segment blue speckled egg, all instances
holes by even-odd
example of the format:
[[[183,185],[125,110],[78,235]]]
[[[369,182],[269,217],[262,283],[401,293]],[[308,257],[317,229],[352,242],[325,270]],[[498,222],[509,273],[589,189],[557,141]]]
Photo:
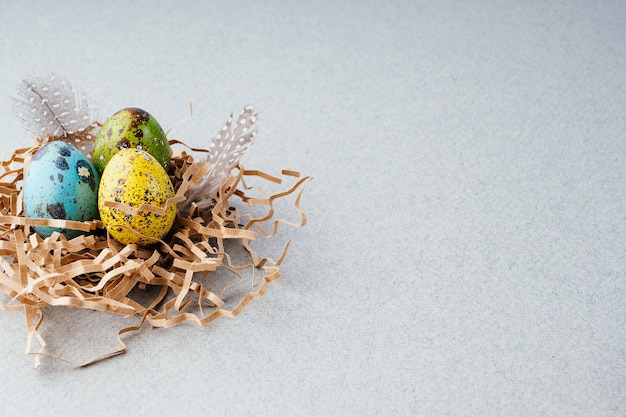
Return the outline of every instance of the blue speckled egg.
[[[26,217],[39,218],[48,218],[81,221],[93,220],[98,218],[97,196],[100,177],[91,161],[74,146],[57,140],[43,145],[33,157],[27,168],[23,183],[23,200]],[[45,227],[35,227],[35,231],[43,238],[50,236],[54,231],[58,231],[70,239],[82,233],[76,230]]]

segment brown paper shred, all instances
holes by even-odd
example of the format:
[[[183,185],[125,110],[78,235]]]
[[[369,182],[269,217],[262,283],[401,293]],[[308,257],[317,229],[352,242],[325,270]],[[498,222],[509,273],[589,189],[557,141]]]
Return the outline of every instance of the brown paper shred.
[[[11,300],[0,308],[6,311],[24,311],[27,334],[26,353],[35,356],[35,366],[39,366],[43,355],[77,366],[85,366],[124,353],[127,349],[121,337],[126,333],[139,330],[145,325],[166,328],[189,322],[205,326],[220,317],[237,317],[253,299],[264,296],[272,282],[281,276],[280,266],[290,245],[287,240],[278,260],[258,254],[250,245],[260,235],[266,238],[276,237],[280,224],[299,226],[306,224],[306,215],[300,205],[301,194],[311,177],[303,177],[296,171],[284,170],[277,176],[239,166],[221,187],[211,206],[199,212],[193,203],[188,217],[177,217],[171,232],[155,245],[143,248],[133,245],[123,245],[111,238],[100,220],[82,222],[25,217],[22,208],[22,181],[28,162],[42,143],[38,141],[32,148],[17,149],[9,159],[1,162],[0,185],[0,289]],[[46,344],[40,333],[44,318],[43,309],[58,306],[102,311],[139,318],[139,324],[127,326],[117,332],[120,348],[82,363],[77,363],[46,351]],[[196,162],[188,151],[205,153],[209,150],[188,147],[178,140],[170,140],[171,146],[180,145],[186,149],[174,153],[170,175],[177,194],[167,201],[165,207],[122,207],[114,202],[108,205],[127,211],[147,210],[159,213],[169,205],[185,201],[187,193],[212,167],[206,162]],[[290,196],[294,198],[293,206],[300,218],[299,222],[275,219],[274,201]],[[87,233],[70,240],[56,232],[44,240],[34,232],[34,226],[47,226],[80,230]],[[269,194],[260,185],[248,186],[248,182],[260,182],[286,188]],[[242,249],[229,254],[226,242],[234,243]],[[144,290],[160,288],[151,300]],[[260,217],[252,214],[253,209],[265,211]],[[244,278],[245,274],[253,276],[248,283]],[[219,280],[211,279],[219,271]],[[231,298],[233,292],[241,298]]]

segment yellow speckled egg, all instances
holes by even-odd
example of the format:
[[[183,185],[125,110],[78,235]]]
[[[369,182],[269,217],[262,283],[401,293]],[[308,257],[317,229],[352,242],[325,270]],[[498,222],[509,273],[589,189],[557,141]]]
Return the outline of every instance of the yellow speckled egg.
[[[140,205],[144,204],[164,208],[167,199],[175,195],[172,183],[167,173],[158,161],[147,152],[137,149],[123,149],[114,155],[107,165],[101,177],[98,193],[98,207],[101,219],[112,237],[125,244],[135,243],[142,246],[155,243],[168,233],[174,222],[176,214],[176,204],[168,205],[164,216],[141,209],[137,211]],[[136,213],[129,213],[118,208],[105,206],[107,201],[120,203],[135,209]],[[144,237],[134,233],[133,229]]]

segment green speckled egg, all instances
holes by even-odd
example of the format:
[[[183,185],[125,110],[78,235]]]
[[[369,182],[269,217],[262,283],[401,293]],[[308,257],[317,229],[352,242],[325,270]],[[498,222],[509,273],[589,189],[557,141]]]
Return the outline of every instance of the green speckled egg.
[[[144,150],[153,156],[166,171],[169,167],[171,155],[170,145],[163,130],[155,118],[147,112],[138,108],[126,108],[116,113],[106,120],[98,134],[94,143],[93,156],[93,163],[101,174],[105,167],[114,155],[121,150],[130,148]]]
[[[174,222],[176,214],[176,205],[172,204],[166,208],[165,215],[161,215],[147,211],[140,210],[135,214],[131,214],[116,208],[105,206],[105,202],[109,201],[121,203],[136,209],[142,204],[146,204],[159,207],[165,207],[166,200],[175,195],[174,188],[168,175],[158,161],[145,151],[137,149],[123,149],[116,153],[108,163],[101,177],[98,195],[98,208],[102,222],[107,228],[112,237],[125,244],[135,243],[142,246],[155,243],[168,233]],[[148,237],[144,238],[132,232],[129,227]]]

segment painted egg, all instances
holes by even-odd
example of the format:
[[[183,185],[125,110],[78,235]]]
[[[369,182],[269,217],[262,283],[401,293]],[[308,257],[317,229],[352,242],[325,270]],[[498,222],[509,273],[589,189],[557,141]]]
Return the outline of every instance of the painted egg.
[[[114,114],[105,121],[94,142],[93,159],[94,164],[101,174],[105,167],[114,155],[122,149],[138,149],[146,151],[153,156],[166,171],[169,167],[171,155],[171,148],[163,130],[155,118],[147,112],[138,108],[126,108]]]
[[[70,144],[58,141],[54,141],[44,144],[33,157],[28,166],[23,181],[23,200],[26,217],[41,218],[48,218],[79,221],[87,221],[97,219],[98,215],[97,201],[99,181],[99,175],[91,161],[74,146]],[[33,228],[43,238],[49,237],[54,231],[58,231],[70,239],[79,235],[82,231],[38,226]]]
[[[116,153],[108,163],[101,177],[98,199],[98,206],[101,219],[112,237],[125,244],[135,243],[141,246],[155,243],[169,232],[176,217],[176,205],[172,204],[166,207],[166,200],[174,196],[174,188],[168,174],[154,157],[145,151],[137,149],[123,149]],[[164,215],[141,209],[142,204],[159,207],[166,208]],[[106,202],[120,203],[130,209],[106,206]]]

